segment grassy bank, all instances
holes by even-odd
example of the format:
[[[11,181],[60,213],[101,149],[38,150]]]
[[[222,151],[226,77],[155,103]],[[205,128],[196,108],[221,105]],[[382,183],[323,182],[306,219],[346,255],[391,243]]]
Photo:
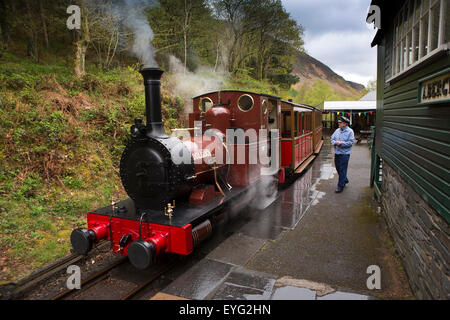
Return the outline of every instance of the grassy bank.
[[[85,225],[85,211],[110,204],[112,197],[126,198],[121,185],[118,169],[121,153],[127,141],[129,129],[133,119],[144,115],[144,100],[141,76],[133,67],[115,69],[108,72],[93,69],[81,80],[73,76],[72,68],[66,66],[63,60],[48,61],[45,65],[34,64],[29,60],[5,53],[0,62],[0,282],[12,281],[49,262],[68,253],[70,249],[69,236],[73,227]],[[163,115],[168,126],[178,126],[177,116],[183,108],[183,102],[163,86]]]

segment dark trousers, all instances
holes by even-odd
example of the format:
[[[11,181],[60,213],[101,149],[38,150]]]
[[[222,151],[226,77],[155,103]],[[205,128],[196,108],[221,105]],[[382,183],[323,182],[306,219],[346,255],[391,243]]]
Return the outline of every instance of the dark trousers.
[[[343,189],[345,185],[348,181],[347,174],[348,165],[350,157],[350,154],[335,154],[335,166],[339,176],[338,189]]]

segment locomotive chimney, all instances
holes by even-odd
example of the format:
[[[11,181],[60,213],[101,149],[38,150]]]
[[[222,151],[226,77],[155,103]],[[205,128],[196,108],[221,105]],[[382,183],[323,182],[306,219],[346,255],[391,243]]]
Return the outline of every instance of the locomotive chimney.
[[[156,68],[145,68],[140,71],[144,79],[145,91],[146,110],[147,126],[147,135],[152,137],[163,138],[167,138],[168,136],[165,132],[163,125],[162,119],[161,106],[161,92],[160,88],[161,84],[160,80],[163,73],[162,69]]]

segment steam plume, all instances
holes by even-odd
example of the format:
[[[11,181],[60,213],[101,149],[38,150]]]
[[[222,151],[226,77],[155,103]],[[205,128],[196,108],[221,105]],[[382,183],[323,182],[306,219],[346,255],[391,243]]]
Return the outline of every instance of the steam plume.
[[[184,101],[191,101],[191,97],[209,92],[217,91],[222,89],[227,79],[226,73],[212,70],[214,69],[206,66],[199,67],[193,72],[185,69],[184,64],[179,59],[174,56],[169,57],[170,70],[173,76],[174,84],[174,92],[183,98]]]
[[[124,25],[132,31],[134,40],[131,50],[132,54],[146,67],[158,67],[155,58],[155,50],[152,44],[154,34],[146,16],[145,15],[146,10],[160,4],[155,0],[122,0],[120,1],[114,1],[113,14],[121,20],[123,21]]]

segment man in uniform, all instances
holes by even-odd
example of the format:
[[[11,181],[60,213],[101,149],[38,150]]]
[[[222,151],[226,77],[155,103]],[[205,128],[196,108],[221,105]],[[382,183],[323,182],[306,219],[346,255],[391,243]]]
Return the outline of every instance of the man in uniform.
[[[339,176],[339,180],[337,188],[335,192],[338,193],[342,192],[345,186],[349,181],[347,177],[347,172],[348,164],[352,150],[352,146],[354,143],[354,134],[353,130],[349,127],[350,121],[347,117],[340,117],[342,118],[338,121],[339,127],[333,134],[331,138],[331,143],[334,147],[335,161],[335,166]]]

